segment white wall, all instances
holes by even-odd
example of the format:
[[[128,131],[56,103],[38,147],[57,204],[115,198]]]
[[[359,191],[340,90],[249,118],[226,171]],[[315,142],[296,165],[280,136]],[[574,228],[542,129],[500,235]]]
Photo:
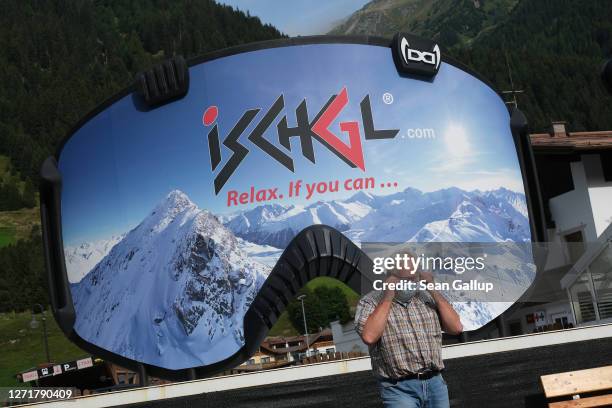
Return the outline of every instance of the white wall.
[[[606,182],[604,176],[600,155],[591,155],[582,155],[585,171],[588,182],[588,193],[593,214],[595,228],[597,236],[600,236],[605,229],[612,223],[612,182]]]
[[[570,163],[572,176],[575,189],[553,198],[549,202],[552,217],[556,224],[557,232],[561,235],[581,229],[586,242],[594,242],[597,238],[612,222],[612,182],[605,182],[600,154],[581,155],[581,161]]]
[[[334,342],[337,352],[354,352],[369,353],[368,348],[355,330],[353,321],[350,321],[342,326],[338,321],[330,322]]]
[[[547,229],[547,241],[549,244],[547,246],[548,254],[544,268],[544,272],[567,265],[568,259],[566,244],[565,242],[555,229]]]
[[[583,233],[584,240],[588,242],[596,241],[597,235],[589,195],[587,178],[583,162],[570,162],[572,176],[574,184],[574,190],[564,193],[549,200],[549,207],[551,212],[552,218],[555,222],[558,235],[563,235],[580,229]]]
[[[599,187],[589,188],[589,193],[592,209],[593,207],[593,215],[595,224],[596,232],[598,236],[612,223],[612,185],[609,187]]]

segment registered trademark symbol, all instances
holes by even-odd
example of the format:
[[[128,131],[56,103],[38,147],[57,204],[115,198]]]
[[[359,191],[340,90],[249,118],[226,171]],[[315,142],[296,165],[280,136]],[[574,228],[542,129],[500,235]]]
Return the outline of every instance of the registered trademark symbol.
[[[392,104],[394,99],[393,100],[393,95],[390,93],[384,93],[382,99],[383,97],[383,102],[386,104]]]

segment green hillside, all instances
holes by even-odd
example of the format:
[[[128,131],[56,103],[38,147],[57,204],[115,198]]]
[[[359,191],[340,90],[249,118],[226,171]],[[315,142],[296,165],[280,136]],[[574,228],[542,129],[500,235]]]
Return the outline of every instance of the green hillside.
[[[604,90],[599,74],[604,58],[612,56],[612,2],[605,0],[548,0],[530,1],[522,0],[503,24],[478,38],[471,48],[460,48],[452,51],[458,58],[474,67],[492,81],[500,89],[510,89],[505,57],[508,56],[516,89],[525,89],[525,94],[519,97],[519,106],[526,114],[533,130],[548,130],[551,120],[565,120],[571,130],[612,130],[611,98]]]
[[[2,350],[0,354],[0,388],[20,384],[15,378],[15,374],[33,367],[46,360],[43,339],[43,330],[40,313],[36,315],[39,325],[34,329],[29,326],[33,316],[29,311],[21,313],[0,313],[0,346]],[[51,315],[47,314],[47,324],[50,359],[54,362],[71,361],[88,354],[68,341],[55,322]]]
[[[361,9],[357,11],[341,24],[333,29],[330,33],[347,35],[356,34],[372,34],[389,37],[393,36],[397,31],[405,31],[417,33],[425,37],[437,39],[448,46],[469,43],[482,32],[489,30],[504,20],[519,0],[374,0],[367,4]]]
[[[243,43],[280,37],[281,33],[270,25],[265,25],[257,18],[218,4],[211,0],[184,0],[176,1],[154,0],[76,1],[51,0],[47,1],[20,0],[3,2],[0,17],[0,155],[10,156],[12,165],[24,178],[35,180],[42,160],[52,152],[71,127],[91,109],[131,82],[137,72],[151,66],[154,62],[173,55],[179,54],[189,57],[212,50]]]
[[[37,200],[37,196],[33,181],[29,179],[24,179],[18,171],[13,167],[10,157],[2,155],[0,155],[0,211],[12,211],[24,208],[32,208],[36,206]],[[3,225],[0,222],[0,230]]]
[[[609,111],[610,97],[605,93],[599,78],[599,70],[605,58],[612,56],[612,2],[605,0],[519,0],[373,0],[332,31],[337,34],[365,34],[391,37],[396,31],[406,31],[437,40],[455,57],[473,67],[491,81],[500,90],[510,90],[507,59],[511,68],[516,89],[522,89],[526,92],[518,98],[519,106],[526,114],[533,131],[547,131],[552,120],[565,120],[571,130],[601,130],[612,129],[612,116]]]

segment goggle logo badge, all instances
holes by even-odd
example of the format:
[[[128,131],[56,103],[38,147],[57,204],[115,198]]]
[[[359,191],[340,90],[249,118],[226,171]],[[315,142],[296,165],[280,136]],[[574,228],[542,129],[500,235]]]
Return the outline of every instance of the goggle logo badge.
[[[294,172],[294,163],[292,158],[286,151],[291,152],[290,138],[299,137],[303,157],[316,165],[316,160],[313,147],[313,139],[320,143],[351,167],[366,171],[360,130],[358,121],[343,121],[339,123],[340,131],[349,135],[347,144],[330,129],[331,126],[349,103],[348,92],[344,87],[339,94],[331,96],[327,103],[321,108],[313,120],[309,120],[306,98],[295,109],[296,127],[288,127],[287,118],[284,114],[277,126],[278,143],[285,149],[281,149],[264,138],[263,135],[285,108],[284,95],[280,95],[248,135],[247,139],[269,156],[292,172]],[[261,109],[260,108],[246,110],[222,142],[232,153],[214,179],[215,193],[217,195],[249,153],[249,149],[239,140]],[[219,127],[216,122],[220,109],[212,104],[205,111],[202,118],[203,125],[207,127],[214,125],[207,134],[212,171],[214,172],[222,160],[221,148],[219,136]],[[369,94],[365,95],[360,104],[365,140],[378,139],[392,139],[399,133],[399,129],[376,130],[374,126]]]
[[[401,40],[401,45],[400,45],[403,58],[405,63],[408,64],[412,62],[420,63],[419,62],[425,63],[430,65],[434,65],[436,71],[438,70],[441,58],[440,57],[440,50],[437,44],[434,45],[432,52],[423,51],[411,48],[409,42],[404,36]]]

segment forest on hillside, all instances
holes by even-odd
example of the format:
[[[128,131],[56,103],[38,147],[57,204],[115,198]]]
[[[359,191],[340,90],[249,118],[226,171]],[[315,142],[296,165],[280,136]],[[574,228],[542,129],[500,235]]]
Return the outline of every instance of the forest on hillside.
[[[272,26],[263,24],[258,18],[218,4],[211,0],[106,0],[96,1],[44,0],[2,1],[0,17],[0,164],[5,163],[0,169],[0,212],[36,206],[35,193],[40,165],[54,150],[60,141],[84,114],[131,82],[136,73],[149,67],[155,62],[174,55],[190,57],[213,50],[249,42],[278,38],[283,35]],[[0,310],[22,310],[34,303],[47,303],[43,275],[42,247],[38,228],[33,228],[31,236],[0,249]],[[0,243],[14,241],[11,230],[0,225]]]
[[[533,132],[549,131],[550,121],[566,121],[569,129],[574,131],[612,129],[612,116],[609,109],[611,99],[605,93],[598,75],[604,59],[612,57],[612,2],[607,0],[373,0],[331,30],[331,34],[363,34],[389,37],[398,31],[405,31],[436,40],[450,54],[479,72],[499,90],[523,90],[518,99],[519,107],[525,112]],[[510,82],[510,72],[513,76],[514,88]]]
[[[612,57],[612,2],[605,0],[550,0],[524,1],[518,3],[506,21],[491,31],[483,33],[469,46],[451,47],[451,53],[461,61],[473,67],[487,78],[500,90],[511,90],[508,65],[512,73],[515,89],[525,90],[518,98],[519,107],[525,112],[533,132],[548,131],[551,121],[566,121],[569,130],[578,131],[612,130],[611,97],[606,93],[599,75],[604,59]]]
[[[217,4],[211,0],[172,1],[158,0],[83,1],[55,0],[45,1],[21,0],[4,2],[0,16],[0,155],[10,156],[13,167],[26,179],[35,178],[42,160],[53,152],[58,143],[85,113],[132,81],[136,73],[149,67],[153,62],[178,54],[189,57],[209,51],[243,43],[280,37],[281,33],[271,26],[262,24],[259,19]]]

